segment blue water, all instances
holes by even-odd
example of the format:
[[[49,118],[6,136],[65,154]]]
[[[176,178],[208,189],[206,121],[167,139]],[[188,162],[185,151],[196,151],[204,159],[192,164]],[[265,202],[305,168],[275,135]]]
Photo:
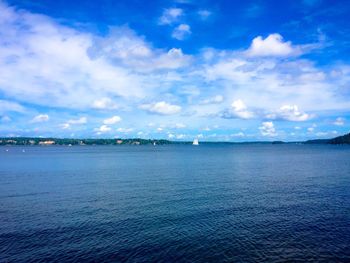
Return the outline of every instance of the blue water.
[[[103,146],[43,147],[0,147],[0,262],[210,262],[272,262],[297,261],[350,262],[350,146],[306,145],[201,145],[197,147],[189,145],[170,145],[166,146]]]

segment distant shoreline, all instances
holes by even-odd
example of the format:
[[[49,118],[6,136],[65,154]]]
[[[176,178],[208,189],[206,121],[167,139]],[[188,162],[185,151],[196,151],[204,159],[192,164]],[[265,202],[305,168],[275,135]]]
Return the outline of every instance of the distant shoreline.
[[[150,139],[132,138],[124,139],[120,138],[112,139],[79,139],[59,138],[49,137],[45,138],[35,137],[0,137],[0,146],[9,146],[13,145],[26,146],[33,146],[37,145],[44,146],[56,145],[71,146],[78,145],[82,146],[89,145],[156,145],[179,144],[192,144],[192,141],[173,141],[162,139]],[[236,142],[231,142],[217,141],[219,142],[203,141],[199,144],[350,144],[350,133],[345,135],[330,139],[321,139],[302,141],[289,142],[279,141],[258,141]]]

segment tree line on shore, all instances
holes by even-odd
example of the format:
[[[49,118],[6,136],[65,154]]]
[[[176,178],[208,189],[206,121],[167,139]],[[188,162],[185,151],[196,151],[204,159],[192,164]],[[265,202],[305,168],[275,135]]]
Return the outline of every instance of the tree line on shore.
[[[28,137],[4,137],[0,139],[0,145],[45,145],[90,145],[154,145],[177,144],[190,144],[191,142],[170,141],[163,139],[143,139],[139,138],[123,139],[119,138],[115,139],[82,139],[60,138],[50,138]],[[350,144],[350,133],[342,136],[336,137],[332,139],[322,139],[310,140],[303,142],[293,142],[291,143],[316,144]],[[266,141],[262,142],[256,141],[258,142],[243,142],[239,144],[282,144],[287,143],[282,141]],[[220,143],[234,143],[232,142],[217,142]],[[206,143],[216,143],[214,142],[203,142]]]
[[[26,137],[11,137],[6,138],[0,138],[0,145],[134,145],[161,144],[161,145],[165,144],[169,144],[172,142],[167,140],[147,139],[142,139],[138,138],[132,139],[81,139],[59,138],[48,138]]]

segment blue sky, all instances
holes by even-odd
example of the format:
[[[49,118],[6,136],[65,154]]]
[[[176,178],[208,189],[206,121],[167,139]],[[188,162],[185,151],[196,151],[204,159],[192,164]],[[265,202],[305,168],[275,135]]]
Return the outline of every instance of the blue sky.
[[[285,1],[193,1],[189,0],[159,1],[65,1],[61,0],[51,1],[0,1],[0,136],[38,136],[108,138],[121,137],[162,138],[174,140],[191,140],[197,136],[200,140],[224,141],[282,140],[295,141],[313,138],[330,138],[349,132],[350,110],[350,23],[348,17],[350,6],[348,1],[305,0]]]

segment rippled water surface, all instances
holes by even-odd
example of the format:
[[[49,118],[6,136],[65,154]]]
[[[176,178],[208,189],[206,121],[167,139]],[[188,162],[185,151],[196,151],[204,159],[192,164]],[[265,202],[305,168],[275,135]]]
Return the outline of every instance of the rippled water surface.
[[[263,145],[201,145],[197,147],[189,145],[165,146],[112,146],[60,147],[0,147],[0,262],[45,262],[49,261],[72,262],[82,261],[115,262],[267,262],[298,261],[350,262],[350,146]]]

